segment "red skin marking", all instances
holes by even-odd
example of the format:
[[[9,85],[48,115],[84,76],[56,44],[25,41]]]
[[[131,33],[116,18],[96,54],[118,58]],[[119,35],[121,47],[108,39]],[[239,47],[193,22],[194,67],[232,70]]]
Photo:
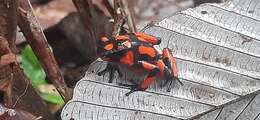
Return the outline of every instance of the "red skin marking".
[[[143,38],[141,39],[144,40],[150,43],[155,45],[159,43],[158,39],[157,38],[147,34],[141,32],[138,32],[134,34],[139,38]]]
[[[156,77],[149,77],[145,79],[141,85],[141,87],[144,91],[146,89],[154,82],[155,78]]]
[[[164,75],[165,65],[163,61],[162,60],[158,60],[156,64],[160,69],[160,76],[163,76]]]
[[[150,56],[151,57],[155,57],[156,56],[156,52],[154,48],[150,47],[143,46],[139,46],[138,51],[140,54],[146,54]]]
[[[113,44],[111,43],[109,44],[104,47],[106,51],[107,49],[108,51],[113,49]]]
[[[144,42],[148,42],[148,41],[141,37],[137,37],[138,39],[139,40]]]
[[[162,52],[162,58],[157,58],[158,53],[154,47],[152,46],[155,45],[160,44],[161,40],[159,38],[143,33],[134,33],[139,41],[133,41],[138,43],[132,44],[132,41],[129,37],[129,35],[120,35],[115,37],[116,42],[120,43],[118,47],[119,50],[124,49],[132,48],[132,46],[135,50],[137,47],[137,54],[144,55],[149,58],[153,58],[155,59],[151,59],[153,61],[148,61],[139,61],[139,65],[143,66],[141,67],[133,67],[136,63],[135,59],[137,60],[140,58],[134,58],[136,57],[133,51],[130,49],[125,53],[122,54],[124,55],[119,56],[119,54],[113,54],[116,56],[111,56],[110,55],[111,59],[106,59],[107,61],[111,61],[115,58],[116,58],[114,62],[118,62],[121,64],[127,65],[128,66],[133,70],[135,74],[143,73],[143,71],[147,71],[149,73],[148,75],[138,87],[138,89],[142,90],[146,90],[155,80],[156,77],[159,76],[169,75],[170,73],[171,72],[172,76],[178,77],[178,72],[177,68],[176,61],[172,54],[168,48],[164,48]],[[108,52],[114,47],[113,43],[110,43],[104,47]],[[101,40],[103,42],[110,42],[107,37],[106,39],[104,36]],[[171,66],[171,71],[167,70],[169,66],[170,68]],[[149,43],[151,44],[146,44]],[[119,61],[117,60],[120,59]],[[168,66],[167,68],[166,65]]]
[[[149,74],[147,78],[145,78],[145,79],[140,86],[142,90],[144,90],[148,88],[154,81],[156,76],[156,74],[154,75],[149,77]],[[146,61],[142,61],[141,63],[142,67],[146,70],[151,71],[158,68],[159,67],[155,65],[147,62]]]
[[[128,40],[126,39],[130,40],[129,39],[126,35],[118,35],[120,36],[116,36],[116,40],[120,40],[118,41],[123,40]]]
[[[120,63],[131,66],[134,64],[134,55],[132,51],[128,51],[125,56],[124,56],[120,59]]]
[[[163,51],[163,59],[168,58],[169,58],[172,70],[172,74],[173,73],[175,77],[178,77],[178,71],[175,58],[173,56],[170,51],[166,48],[164,48]]]
[[[142,65],[144,69],[148,70],[152,70],[156,68],[157,66],[154,65],[150,63],[146,62],[142,61],[144,62],[141,62]]]

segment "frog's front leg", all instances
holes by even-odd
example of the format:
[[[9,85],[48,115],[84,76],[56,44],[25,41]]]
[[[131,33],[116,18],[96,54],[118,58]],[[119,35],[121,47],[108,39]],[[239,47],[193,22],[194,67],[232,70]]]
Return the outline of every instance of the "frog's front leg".
[[[148,71],[149,72],[147,77],[143,80],[141,84],[137,85],[139,84],[129,85],[125,85],[123,86],[127,86],[131,88],[130,92],[126,93],[126,96],[128,96],[132,93],[136,91],[143,91],[147,89],[154,81],[156,77],[160,72],[160,68],[157,66],[151,63],[144,61],[138,61],[138,63],[137,64],[142,68]]]
[[[105,69],[99,72],[98,73],[99,76],[104,75],[108,72],[109,72],[109,81],[107,82],[112,83],[113,81],[115,72],[118,72],[119,77],[122,77],[122,73],[120,72],[119,65],[117,63],[109,62],[108,63]]]

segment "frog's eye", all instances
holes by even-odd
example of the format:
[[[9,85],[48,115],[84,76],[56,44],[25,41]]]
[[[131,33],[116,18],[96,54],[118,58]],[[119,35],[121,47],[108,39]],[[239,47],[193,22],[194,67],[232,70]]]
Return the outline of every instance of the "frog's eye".
[[[104,49],[107,50],[112,50],[113,48],[113,44],[111,43],[106,45],[105,45]]]
[[[101,40],[103,42],[108,42],[110,40],[106,37],[102,37]]]

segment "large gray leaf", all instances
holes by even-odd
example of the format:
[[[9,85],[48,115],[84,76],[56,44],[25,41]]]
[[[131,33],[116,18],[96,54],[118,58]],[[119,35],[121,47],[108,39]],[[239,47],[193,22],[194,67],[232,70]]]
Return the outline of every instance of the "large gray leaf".
[[[162,44],[156,48],[160,51],[165,47],[170,48],[176,58],[179,71],[179,76],[184,86],[177,85],[170,92],[166,92],[166,89],[160,87],[162,83],[163,79],[159,79],[146,91],[133,93],[128,97],[123,95],[130,90],[117,84],[120,83],[128,83],[128,79],[141,79],[143,75],[137,75],[121,66],[124,75],[121,79],[115,74],[116,78],[112,84],[108,84],[108,75],[100,76],[95,74],[104,69],[107,62],[97,61],[92,64],[86,74],[85,78],[78,82],[74,90],[74,94],[72,100],[65,105],[61,116],[63,120],[69,120],[72,118],[76,120],[83,120],[87,119],[98,120],[126,120],[141,120],[145,119],[149,120],[168,119],[179,120],[177,119],[224,120],[233,120],[237,119],[244,120],[260,120],[260,94],[258,94],[260,89],[260,0],[236,0],[221,4],[205,4],[195,8],[186,10],[175,14],[150,27],[145,28],[144,32],[157,36],[162,38]]]

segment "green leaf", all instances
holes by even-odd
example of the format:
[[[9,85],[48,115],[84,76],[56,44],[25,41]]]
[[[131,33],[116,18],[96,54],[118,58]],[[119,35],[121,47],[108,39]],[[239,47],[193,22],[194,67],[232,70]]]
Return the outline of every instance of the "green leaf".
[[[64,102],[61,96],[57,95],[55,95],[47,93],[40,93],[41,97],[46,101],[51,102],[49,103],[60,104],[64,104]]]
[[[21,57],[22,57],[21,68],[23,68],[24,72],[28,78],[32,81],[32,85],[40,92],[40,96],[46,101],[51,102],[49,103],[60,104],[64,104],[64,102],[61,96],[57,94],[53,93],[45,92],[47,91],[43,92],[39,89],[39,86],[44,85],[42,86],[47,86],[46,75],[37,58],[29,45],[28,44],[22,52]]]
[[[22,59],[21,66],[23,69],[26,75],[32,82],[33,86],[35,86],[43,84],[47,84],[47,82],[45,78],[46,78],[46,75],[38,60],[32,50],[30,46],[28,45],[27,45],[24,50],[23,50],[21,55]]]

